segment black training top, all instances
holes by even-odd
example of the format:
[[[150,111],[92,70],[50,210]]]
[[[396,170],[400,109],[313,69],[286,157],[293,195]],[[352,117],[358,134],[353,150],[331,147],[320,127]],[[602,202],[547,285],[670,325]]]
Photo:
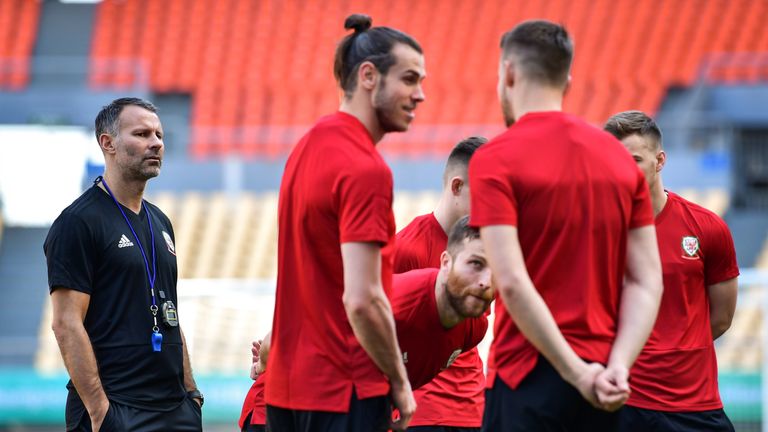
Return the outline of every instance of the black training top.
[[[73,289],[90,295],[90,302],[84,321],[95,355],[102,385],[109,399],[143,409],[164,411],[175,408],[184,399],[182,342],[179,327],[168,327],[162,323],[161,312],[158,312],[158,325],[163,336],[161,352],[154,352],[151,343],[153,321],[150,309],[151,297],[146,267],[136,239],[112,198],[98,186],[93,186],[67,207],[53,223],[44,245],[48,268],[49,287],[51,292],[58,288]],[[157,206],[145,203],[151,214],[154,234],[157,271],[155,291],[158,307],[167,299],[177,305],[177,265],[174,246],[175,239],[170,221]],[[137,215],[127,208],[122,207],[143,246],[152,272],[152,256],[149,226],[145,207]],[[75,391],[70,380],[67,386],[71,391]],[[159,290],[164,292],[166,299],[161,299]]]

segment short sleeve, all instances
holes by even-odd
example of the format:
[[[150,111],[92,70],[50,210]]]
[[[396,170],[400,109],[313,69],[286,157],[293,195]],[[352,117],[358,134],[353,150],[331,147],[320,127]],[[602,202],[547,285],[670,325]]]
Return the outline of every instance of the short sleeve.
[[[632,200],[632,212],[629,225],[629,228],[632,229],[650,225],[654,225],[654,216],[653,209],[650,197],[650,192],[643,173],[640,169],[636,167],[637,172],[636,179],[636,183],[634,193]]]
[[[726,281],[738,276],[739,272],[733,240],[729,229],[725,223],[714,215],[705,238],[706,242],[701,245],[705,268],[705,282],[707,286]]]
[[[354,242],[377,242],[383,244],[388,243],[394,234],[395,226],[392,211],[392,174],[386,166],[358,166],[341,175],[335,191],[338,204],[339,224],[340,239],[341,243]]]
[[[493,225],[517,225],[517,202],[513,190],[511,180],[503,175],[507,170],[498,159],[494,159],[492,155],[481,147],[470,161],[469,176],[471,208],[470,215],[470,225],[478,227]]]
[[[62,213],[54,222],[50,229],[44,244],[44,252],[46,256],[48,273],[49,288],[50,292],[57,288],[62,287],[82,292],[88,294],[92,294],[95,259],[94,260],[95,251],[91,232],[84,221],[76,215],[69,213]]]

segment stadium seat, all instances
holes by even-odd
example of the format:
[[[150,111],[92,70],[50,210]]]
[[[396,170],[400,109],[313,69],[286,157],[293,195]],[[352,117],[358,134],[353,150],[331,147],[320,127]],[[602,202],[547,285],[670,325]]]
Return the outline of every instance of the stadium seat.
[[[0,90],[7,90],[18,91],[23,89],[29,81],[30,69],[30,62],[37,34],[41,2],[22,0],[5,0],[0,3]]]

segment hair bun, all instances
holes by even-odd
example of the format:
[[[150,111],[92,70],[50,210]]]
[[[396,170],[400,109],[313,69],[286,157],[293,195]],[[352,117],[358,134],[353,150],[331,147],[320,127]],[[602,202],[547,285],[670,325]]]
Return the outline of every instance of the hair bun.
[[[370,16],[362,14],[353,14],[346,18],[344,25],[344,28],[348,30],[354,28],[355,34],[364,32],[370,28],[372,24],[372,20]]]

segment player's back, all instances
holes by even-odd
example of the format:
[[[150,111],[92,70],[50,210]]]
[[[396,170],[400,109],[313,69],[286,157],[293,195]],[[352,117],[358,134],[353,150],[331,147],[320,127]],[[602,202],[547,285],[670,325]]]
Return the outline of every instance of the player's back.
[[[482,225],[504,224],[517,226],[519,239],[529,274],[554,316],[562,332],[579,356],[605,362],[615,333],[619,296],[625,262],[628,230],[632,227],[642,195],[646,200],[645,219],[652,220],[645,181],[632,158],[615,138],[573,116],[559,112],[528,113],[504,133],[477,151],[470,169],[490,178],[506,199],[499,199],[498,193],[473,192],[475,200],[490,200],[482,206],[499,208],[499,216],[482,215]],[[503,348],[511,358],[519,355],[521,350],[528,350],[529,363],[536,354],[507,317],[496,325],[515,336]],[[504,173],[489,172],[503,166]]]

